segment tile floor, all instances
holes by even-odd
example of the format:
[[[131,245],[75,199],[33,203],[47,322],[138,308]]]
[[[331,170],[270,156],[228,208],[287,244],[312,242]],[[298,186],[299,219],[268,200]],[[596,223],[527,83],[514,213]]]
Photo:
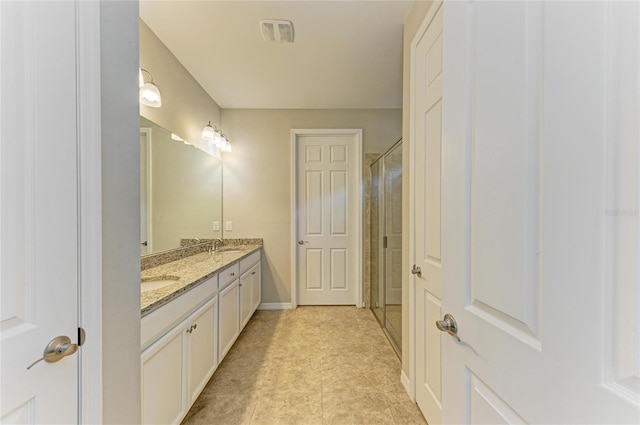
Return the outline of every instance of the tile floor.
[[[192,425],[201,424],[264,424],[269,425],[294,424],[427,424],[416,405],[410,401],[400,382],[400,362],[369,309],[333,307],[300,307],[295,310],[271,311],[257,311],[244,330],[182,423]]]

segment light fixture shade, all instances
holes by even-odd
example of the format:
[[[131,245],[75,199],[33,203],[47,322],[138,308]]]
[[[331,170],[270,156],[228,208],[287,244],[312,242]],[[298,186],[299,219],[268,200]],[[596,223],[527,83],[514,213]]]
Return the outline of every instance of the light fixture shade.
[[[211,141],[215,141],[215,136],[216,132],[212,125],[210,121],[209,122],[203,129],[202,132],[202,137],[204,140]]]
[[[140,91],[140,102],[145,105],[156,108],[161,106],[161,97],[160,92],[157,86],[154,83],[150,82],[144,84]]]
[[[223,141],[222,135],[221,135],[220,131],[216,131],[215,134],[213,141],[216,147],[220,148],[221,145]]]
[[[225,134],[221,138],[221,142],[219,146],[220,151],[225,152],[231,152],[231,146]]]
[[[139,67],[139,88],[141,88],[143,87],[145,82],[144,83],[144,78],[141,67],[140,69]]]

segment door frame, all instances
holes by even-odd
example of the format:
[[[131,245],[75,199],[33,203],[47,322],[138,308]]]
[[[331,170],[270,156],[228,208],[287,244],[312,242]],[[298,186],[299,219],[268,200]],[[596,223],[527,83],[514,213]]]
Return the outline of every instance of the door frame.
[[[78,242],[79,258],[78,325],[84,329],[87,335],[85,343],[79,351],[78,412],[79,423],[99,423],[103,422],[102,355],[102,188],[101,145],[102,141],[101,116],[100,2],[88,2],[76,0],[77,19],[76,28],[77,87],[78,149],[79,238]]]
[[[431,24],[437,12],[442,6],[442,0],[436,0],[429,8],[410,44],[410,81],[409,146],[409,229],[409,264],[405,264],[408,270],[416,263],[415,252],[415,237],[414,230],[416,226],[415,221],[415,193],[416,189],[415,172],[415,151],[416,129],[415,119],[416,113],[416,52],[417,46]],[[402,372],[402,382],[411,400],[416,402],[416,283],[416,276],[409,273],[408,285],[409,289],[408,321],[409,325],[408,333],[409,339],[409,377],[404,376],[404,368]]]
[[[152,189],[153,191],[152,178],[153,173],[152,154],[152,135],[151,128],[147,127],[140,127],[140,134],[145,134],[146,156],[145,160],[147,165],[146,170],[146,185],[147,201],[148,205],[146,217],[146,228],[148,247],[147,245],[148,254],[152,254],[153,252],[152,221],[153,217],[152,209],[153,197]]]
[[[297,204],[297,172],[298,140],[299,136],[356,136],[355,146],[357,157],[355,169],[358,184],[356,189],[357,199],[357,205],[355,229],[357,242],[356,247],[356,268],[355,277],[357,281],[354,304],[359,308],[364,307],[363,296],[363,260],[362,255],[364,242],[362,238],[363,232],[362,227],[363,219],[363,181],[362,170],[363,148],[363,129],[291,129],[291,156],[290,160],[291,186],[290,210],[291,214],[291,245],[292,252],[291,275],[291,309],[296,309],[298,304],[297,277],[298,268],[297,231],[297,215],[298,211]]]

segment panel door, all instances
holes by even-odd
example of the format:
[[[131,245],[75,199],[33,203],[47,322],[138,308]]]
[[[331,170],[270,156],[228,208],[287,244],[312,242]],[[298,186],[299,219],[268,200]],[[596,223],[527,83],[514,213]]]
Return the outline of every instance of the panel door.
[[[436,3],[430,9],[421,28],[412,44],[415,77],[413,90],[414,100],[412,115],[414,122],[413,164],[411,168],[414,200],[414,217],[413,224],[415,267],[421,272],[412,275],[415,288],[415,301],[416,323],[415,333],[416,349],[416,401],[429,423],[433,425],[441,423],[441,335],[433,325],[440,315],[442,287],[441,222],[441,135],[442,97],[442,3]]]
[[[42,357],[46,345],[57,336],[68,336],[72,343],[77,343],[79,270],[78,187],[78,127],[76,65],[76,3],[71,1],[61,2],[2,2],[0,6],[0,267],[1,374],[0,423],[74,423],[78,421],[78,352],[54,363],[40,362],[27,371],[27,366]]]
[[[442,311],[455,317],[461,342],[443,333],[443,421],[449,423],[640,423],[640,272],[640,174],[640,83],[640,4],[634,2],[449,2],[444,4],[443,171],[442,257],[444,261]]]
[[[142,423],[151,425],[164,424],[174,424],[179,422],[187,412],[186,387],[186,360],[185,356],[187,331],[187,322],[185,321],[144,351],[141,356],[142,392]]]
[[[239,279],[236,280],[218,294],[219,300],[219,354],[218,358],[220,363],[235,341],[240,332],[240,294]]]
[[[261,263],[259,262],[252,267],[249,271],[252,277],[251,283],[252,309],[252,313],[257,309],[261,302]]]
[[[189,405],[193,404],[215,370],[218,364],[217,342],[218,314],[218,298],[214,297],[191,316],[189,320],[189,331],[187,336],[188,342],[188,371]]]
[[[253,311],[252,307],[253,303],[252,289],[253,285],[253,275],[248,271],[241,276],[239,285],[240,297],[240,318],[241,328],[245,328],[244,327],[251,317]]]
[[[357,222],[359,191],[357,140],[355,135],[328,134],[326,135],[299,135],[297,141],[297,182],[298,268],[298,304],[306,305],[356,304],[357,285],[361,283],[356,281],[358,262],[358,235]]]

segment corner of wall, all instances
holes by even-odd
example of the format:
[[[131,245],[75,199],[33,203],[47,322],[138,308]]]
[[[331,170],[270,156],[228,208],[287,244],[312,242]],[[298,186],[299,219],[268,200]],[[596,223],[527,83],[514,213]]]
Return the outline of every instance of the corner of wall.
[[[102,302],[103,310],[103,370],[103,423],[141,423],[140,360],[140,303],[138,282],[140,271],[138,246],[139,224],[139,117],[137,72],[138,74],[138,1],[100,1],[100,29],[102,144],[103,248]]]

